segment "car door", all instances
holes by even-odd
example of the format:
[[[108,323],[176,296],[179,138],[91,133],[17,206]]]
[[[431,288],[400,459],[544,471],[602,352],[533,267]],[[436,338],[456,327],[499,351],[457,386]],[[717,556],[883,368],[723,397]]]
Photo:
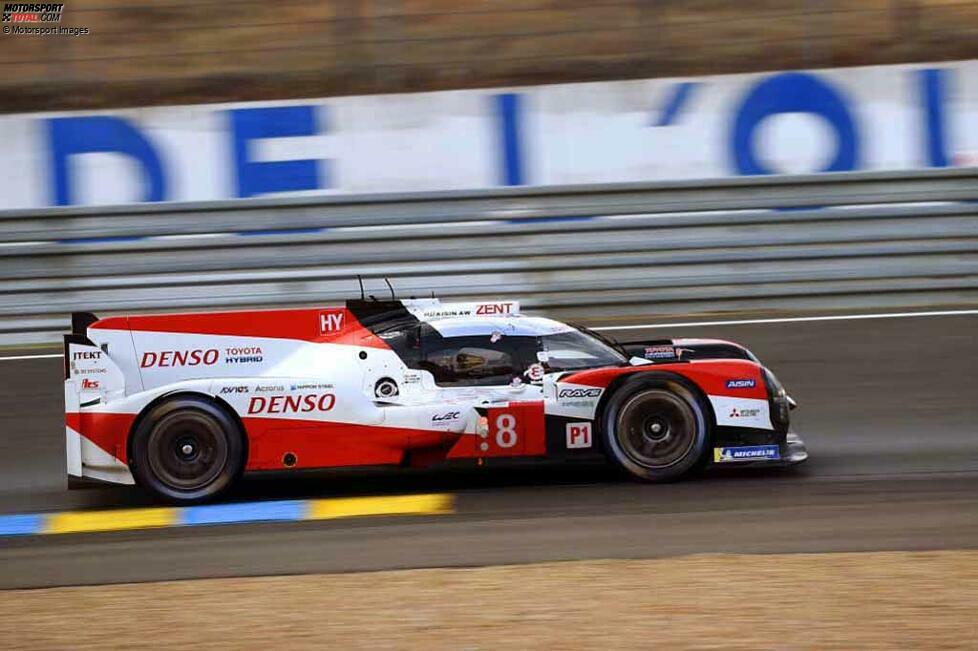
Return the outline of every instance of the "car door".
[[[439,392],[446,402],[468,399],[478,402],[488,400],[492,403],[479,408],[486,418],[484,435],[477,440],[465,441],[452,457],[469,456],[485,457],[542,454],[544,437],[542,389],[527,378],[527,369],[535,361],[536,339],[532,337],[507,337],[496,332],[473,335],[442,337],[432,329],[422,335],[422,353],[418,367],[431,373]]]

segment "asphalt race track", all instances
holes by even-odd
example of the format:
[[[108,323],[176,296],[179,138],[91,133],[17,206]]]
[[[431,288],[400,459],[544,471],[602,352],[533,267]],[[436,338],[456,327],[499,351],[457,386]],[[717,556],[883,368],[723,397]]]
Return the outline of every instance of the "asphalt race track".
[[[0,588],[222,576],[490,564],[601,557],[649,557],[708,552],[778,552],[978,548],[978,315],[894,319],[746,325],[615,332],[621,340],[682,336],[729,338],[746,344],[778,374],[800,406],[793,418],[810,449],[810,462],[788,470],[713,473],[693,481],[661,486],[627,482],[603,467],[523,467],[497,471],[327,473],[297,477],[249,480],[231,499],[318,497],[445,491],[457,494],[456,514],[429,517],[379,518],[0,539]],[[0,362],[0,514],[148,504],[138,490],[123,488],[65,490],[60,358]]]

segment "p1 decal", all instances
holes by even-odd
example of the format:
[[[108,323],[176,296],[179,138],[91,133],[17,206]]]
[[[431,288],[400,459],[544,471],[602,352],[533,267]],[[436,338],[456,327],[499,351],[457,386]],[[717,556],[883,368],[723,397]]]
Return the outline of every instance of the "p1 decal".
[[[344,322],[344,313],[341,311],[324,311],[319,313],[319,331],[320,335],[326,335],[341,332]]]
[[[714,448],[714,463],[721,463],[750,461],[761,460],[776,460],[780,459],[780,448],[776,445],[762,445],[760,446],[722,447]]]
[[[591,422],[578,422],[576,423],[567,423],[566,428],[566,447],[570,449],[592,448]]]

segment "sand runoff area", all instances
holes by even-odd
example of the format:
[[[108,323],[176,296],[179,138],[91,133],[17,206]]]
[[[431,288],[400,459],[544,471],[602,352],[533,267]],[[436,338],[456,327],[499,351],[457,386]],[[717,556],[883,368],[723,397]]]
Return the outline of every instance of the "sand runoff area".
[[[704,555],[654,560],[603,560],[460,569],[429,569],[346,574],[242,578],[0,591],[0,643],[4,649],[261,649],[685,649],[978,649],[978,551],[767,555]]]

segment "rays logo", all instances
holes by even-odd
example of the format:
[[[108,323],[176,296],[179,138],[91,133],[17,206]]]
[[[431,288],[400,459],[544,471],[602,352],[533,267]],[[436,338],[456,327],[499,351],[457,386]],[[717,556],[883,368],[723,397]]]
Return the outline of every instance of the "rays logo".
[[[591,398],[600,396],[602,390],[599,388],[566,388],[560,390],[558,394],[558,398]]]

